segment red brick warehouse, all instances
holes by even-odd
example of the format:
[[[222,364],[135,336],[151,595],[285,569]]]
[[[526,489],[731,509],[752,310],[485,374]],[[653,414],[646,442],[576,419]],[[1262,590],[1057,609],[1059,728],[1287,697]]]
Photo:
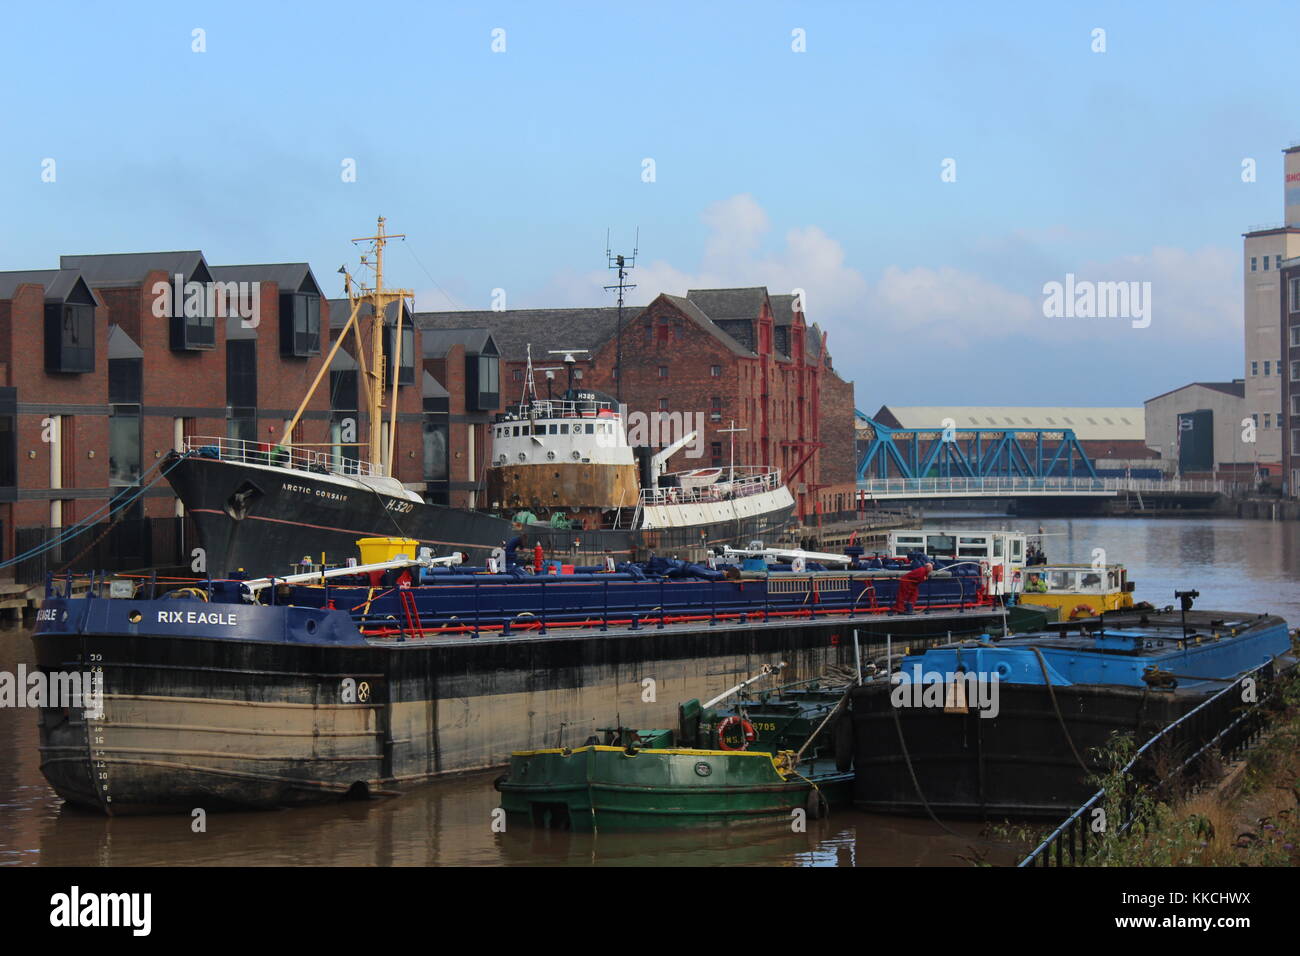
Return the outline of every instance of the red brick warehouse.
[[[728,464],[731,421],[744,431],[735,434],[737,464],[781,467],[805,522],[833,512],[852,512],[855,480],[853,386],[835,373],[824,335],[816,324],[809,326],[791,295],[770,295],[764,287],[691,291],[684,297],[661,294],[645,307],[625,308],[622,328],[623,400],[629,412],[703,415],[703,459],[693,459],[682,449],[669,464],[672,469]],[[500,350],[503,366],[502,401],[517,400],[523,382],[527,345],[531,344],[535,365],[556,365],[561,358],[550,351],[567,348],[588,350],[578,356],[585,386],[616,395],[617,308],[418,313],[417,322],[423,329],[450,329],[474,326],[490,330]],[[555,388],[565,388],[561,372]]]

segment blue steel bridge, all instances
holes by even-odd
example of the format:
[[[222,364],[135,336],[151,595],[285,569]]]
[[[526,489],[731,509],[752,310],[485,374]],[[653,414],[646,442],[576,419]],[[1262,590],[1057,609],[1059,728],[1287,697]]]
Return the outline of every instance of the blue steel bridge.
[[[948,498],[1136,498],[1142,508],[1142,494],[1152,497],[1210,498],[1231,491],[1231,484],[1218,481],[1190,481],[1100,474],[1071,428],[1005,427],[893,428],[855,409],[859,423],[857,477],[859,501]]]

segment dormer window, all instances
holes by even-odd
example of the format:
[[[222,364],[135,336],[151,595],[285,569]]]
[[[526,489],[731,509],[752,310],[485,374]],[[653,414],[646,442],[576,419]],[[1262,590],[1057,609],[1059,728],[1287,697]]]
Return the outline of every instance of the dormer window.
[[[64,304],[46,304],[45,309],[45,329],[46,371],[61,373],[85,373],[94,371],[94,306],[89,304],[68,303]]]
[[[281,355],[289,357],[307,357],[320,354],[320,296],[308,293],[284,293],[279,296],[280,308],[280,329]],[[402,384],[411,384],[404,379]]]

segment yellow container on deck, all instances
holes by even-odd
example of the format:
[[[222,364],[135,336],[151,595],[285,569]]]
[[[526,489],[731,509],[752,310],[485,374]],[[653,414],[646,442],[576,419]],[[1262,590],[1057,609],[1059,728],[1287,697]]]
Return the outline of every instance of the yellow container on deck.
[[[405,555],[409,558],[417,558],[419,542],[414,539],[395,537],[370,537],[357,540],[361,564],[374,564],[394,560],[399,555]]]

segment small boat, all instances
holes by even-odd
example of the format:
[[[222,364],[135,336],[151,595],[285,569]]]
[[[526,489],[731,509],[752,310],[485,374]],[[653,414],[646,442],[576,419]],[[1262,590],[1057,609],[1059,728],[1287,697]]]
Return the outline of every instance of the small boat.
[[[594,832],[605,828],[635,830],[796,820],[799,809],[815,820],[848,801],[852,778],[852,729],[844,706],[851,682],[818,679],[785,685],[755,694],[742,692],[746,686],[780,671],[785,664],[766,665],[761,672],[702,705],[697,698],[680,705],[678,729],[631,730],[623,727],[602,729],[579,747],[513,752],[508,773],[497,781],[507,818],[540,827]]]
[[[1060,619],[1077,619],[1133,607],[1134,582],[1129,580],[1125,566],[1118,564],[1082,565],[1064,564],[1047,564],[1026,567],[1019,577],[1020,588],[1015,600],[1020,604],[1056,609]]]
[[[1040,633],[947,644],[886,662],[882,673],[895,672],[867,683],[852,692],[856,769],[854,806],[874,812],[931,813],[943,817],[1062,817],[1076,808],[1096,789],[1089,778],[1106,769],[1100,753],[1115,732],[1132,734],[1139,745],[1218,691],[1260,667],[1276,671],[1294,665],[1286,621],[1268,614],[1191,610],[1193,592],[1178,592],[1183,609],[1145,610],[1134,608],[1055,625]]]

